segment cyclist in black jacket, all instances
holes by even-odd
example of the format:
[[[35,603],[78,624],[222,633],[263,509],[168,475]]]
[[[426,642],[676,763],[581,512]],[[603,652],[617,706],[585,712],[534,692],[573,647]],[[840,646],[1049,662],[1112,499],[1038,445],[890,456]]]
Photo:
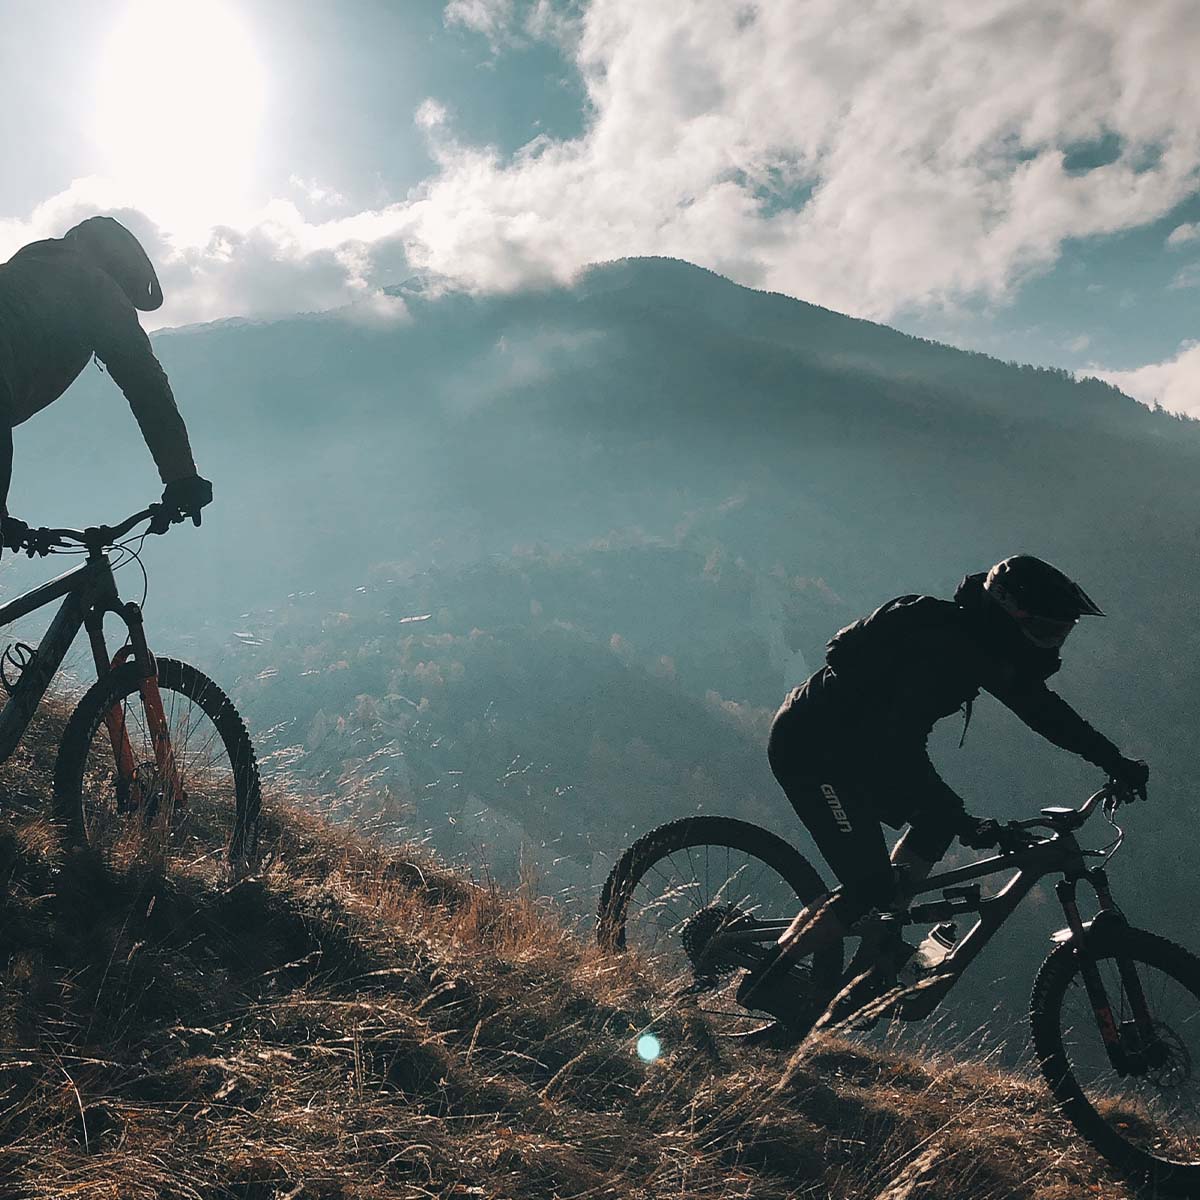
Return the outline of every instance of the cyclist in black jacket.
[[[165,374],[138,319],[138,311],[155,311],[164,299],[152,264],[134,235],[112,217],[96,216],[81,222],[61,237],[30,243],[0,267],[0,539],[17,548],[29,526],[7,514],[7,499],[13,458],[12,429],[57,399],[95,355],[125,394],[165,486],[162,501],[168,510],[189,515],[199,525],[201,509],[212,500],[212,485],[198,474],[186,429]]]
[[[1022,554],[963,580],[951,602],[927,596],[902,595],[838,632],[827,647],[827,664],[788,696],[774,720],[767,751],[773,772],[843,886],[839,891],[801,912],[780,940],[776,961],[743,984],[742,998],[757,1005],[792,962],[845,936],[853,923],[873,907],[885,907],[895,896],[898,866],[913,880],[925,877],[955,839],[980,850],[995,845],[998,823],[969,816],[960,797],[937,775],[925,746],[936,721],[973,704],[981,689],[991,693],[1049,741],[1079,755],[1143,794],[1149,773],[1145,763],[1127,758],[1046,685],[1061,665],[1059,650],[1080,616],[1104,614],[1078,585],[1047,562]],[[889,857],[881,825],[910,826]]]

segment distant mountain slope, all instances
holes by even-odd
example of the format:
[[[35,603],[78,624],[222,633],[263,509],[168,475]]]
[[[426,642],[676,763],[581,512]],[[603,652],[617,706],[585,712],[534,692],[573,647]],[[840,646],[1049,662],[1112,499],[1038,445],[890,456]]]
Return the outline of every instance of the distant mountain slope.
[[[215,477],[221,502],[209,518],[236,546],[236,566],[249,570],[252,595],[268,580],[304,581],[316,557],[331,551],[348,570],[371,549],[451,552],[506,551],[514,541],[586,537],[628,525],[657,530],[736,491],[756,488],[762,503],[751,505],[771,555],[794,550],[769,521],[787,522],[806,503],[843,518],[849,535],[865,517],[873,541],[905,543],[907,529],[870,529],[873,510],[937,529],[950,521],[951,555],[1014,538],[1078,545],[1078,519],[1146,509],[1187,510],[1200,448],[1199,425],[1148,411],[1106,384],[1020,367],[936,345],[784,297],[749,291],[702,269],[670,260],[628,260],[592,269],[574,287],[483,298],[405,291],[400,316],[364,308],[260,324],[232,321],[161,334],[156,341],[189,420],[200,461]],[[155,485],[131,420],[98,372],[88,372],[62,406],[19,430],[15,501],[26,511],[93,511],[98,496],[140,499]],[[293,569],[263,537],[245,537],[247,527],[277,536],[300,557]],[[171,549],[182,571],[187,551]]]

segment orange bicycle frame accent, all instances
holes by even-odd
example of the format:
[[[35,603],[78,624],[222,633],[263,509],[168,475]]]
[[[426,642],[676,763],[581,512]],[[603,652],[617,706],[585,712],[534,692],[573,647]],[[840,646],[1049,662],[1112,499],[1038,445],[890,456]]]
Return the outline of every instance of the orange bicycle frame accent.
[[[129,629],[129,642],[109,662],[101,627],[88,628],[99,675],[118,668],[131,659],[140,664],[143,672],[138,685],[154,750],[157,777],[163,784],[172,805],[186,806],[187,798],[182,788],[158,681],[156,664],[145,640],[139,606],[128,603],[120,611]],[[116,763],[120,795],[127,795],[129,806],[135,809],[142,805],[144,798],[137,775],[138,765],[134,758],[123,707],[119,702],[104,717]]]

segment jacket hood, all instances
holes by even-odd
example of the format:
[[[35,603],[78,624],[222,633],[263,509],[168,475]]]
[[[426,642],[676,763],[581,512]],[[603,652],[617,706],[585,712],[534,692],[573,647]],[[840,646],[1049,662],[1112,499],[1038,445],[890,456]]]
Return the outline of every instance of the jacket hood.
[[[126,227],[112,217],[96,216],[87,219],[69,230],[65,237],[96,265],[117,282],[134,307],[141,311],[154,311],[163,304],[163,295],[153,266],[138,240]]]
[[[985,598],[983,589],[983,585],[986,578],[986,572],[981,572],[966,575],[958,585],[953,598],[955,603],[961,607],[969,609],[981,605]]]

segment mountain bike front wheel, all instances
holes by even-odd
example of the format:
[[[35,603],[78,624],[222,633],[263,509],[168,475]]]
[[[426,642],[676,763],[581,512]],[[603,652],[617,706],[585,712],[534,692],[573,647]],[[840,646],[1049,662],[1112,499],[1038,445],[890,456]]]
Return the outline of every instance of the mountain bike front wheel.
[[[65,727],[55,774],[55,815],[71,844],[92,846],[111,861],[126,862],[157,840],[178,862],[244,864],[255,857],[261,797],[257,760],[244,722],[225,693],[195,667],[169,658],[157,658],[157,688],[150,687],[136,663],[123,664],[97,681],[84,696]]]
[[[1164,938],[1124,926],[1091,936],[1081,948],[1070,941],[1051,952],[1038,974],[1031,1003],[1032,1034],[1042,1070],[1063,1111],[1085,1139],[1116,1166],[1150,1182],[1161,1193],[1200,1195],[1200,959]],[[1091,995],[1086,975],[1092,971]]]

